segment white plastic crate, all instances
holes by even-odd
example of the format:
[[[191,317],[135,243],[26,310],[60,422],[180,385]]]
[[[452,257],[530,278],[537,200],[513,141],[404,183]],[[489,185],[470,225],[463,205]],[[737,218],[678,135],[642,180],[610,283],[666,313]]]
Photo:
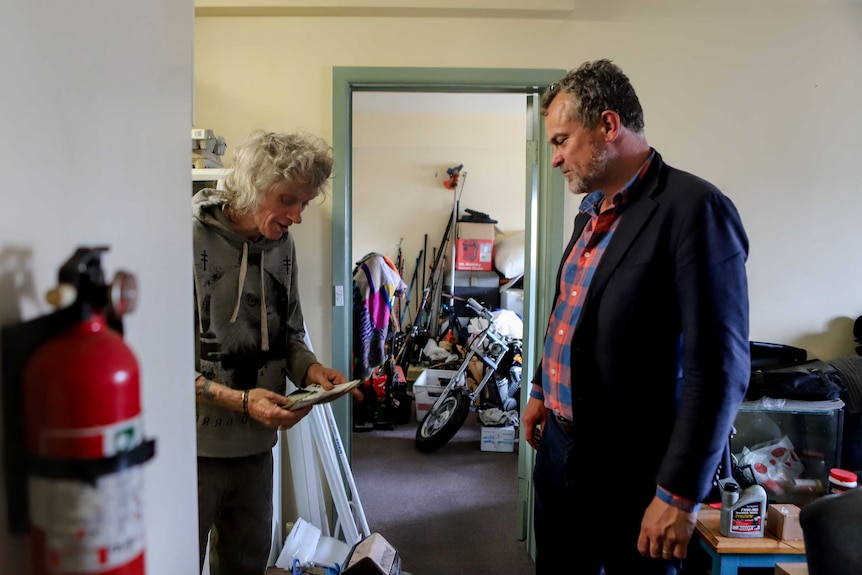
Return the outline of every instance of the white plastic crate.
[[[457,371],[453,370],[425,369],[417,378],[413,385],[413,391],[415,399],[416,416],[417,422],[423,419],[452,377],[456,375]]]

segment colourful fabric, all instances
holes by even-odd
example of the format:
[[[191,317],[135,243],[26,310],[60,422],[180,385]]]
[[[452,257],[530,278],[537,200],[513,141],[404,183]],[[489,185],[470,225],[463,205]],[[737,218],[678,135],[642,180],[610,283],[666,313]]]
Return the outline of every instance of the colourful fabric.
[[[395,298],[404,294],[407,288],[395,266],[389,258],[378,253],[370,253],[359,262],[354,270],[353,281],[353,349],[354,353],[353,378],[364,380],[371,376],[374,369],[382,364],[387,356],[385,347],[390,325],[398,328],[398,320],[391,312],[392,304]]]

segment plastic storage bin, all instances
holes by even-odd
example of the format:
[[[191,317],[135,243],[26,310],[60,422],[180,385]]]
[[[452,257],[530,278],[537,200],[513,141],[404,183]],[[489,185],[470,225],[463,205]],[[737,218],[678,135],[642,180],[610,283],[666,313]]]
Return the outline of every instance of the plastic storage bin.
[[[451,379],[451,378],[457,374],[457,370],[426,369],[417,378],[413,385],[413,392],[415,400],[416,417],[417,421],[421,421],[425,416]]]
[[[804,401],[776,399],[765,397],[759,400],[743,402],[734,423],[735,433],[731,441],[731,450],[739,472],[748,480],[756,482],[766,488],[769,503],[804,504],[828,492],[830,469],[840,464],[844,404],[841,400],[829,401]]]

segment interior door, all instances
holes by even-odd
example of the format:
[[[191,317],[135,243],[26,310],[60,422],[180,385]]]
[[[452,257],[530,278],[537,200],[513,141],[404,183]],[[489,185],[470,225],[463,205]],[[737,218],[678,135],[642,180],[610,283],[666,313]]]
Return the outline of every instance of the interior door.
[[[391,91],[523,93],[527,100],[527,148],[526,217],[525,228],[526,244],[524,318],[524,384],[522,394],[528,393],[528,383],[537,360],[550,303],[555,266],[563,248],[563,181],[558,171],[551,171],[548,160],[550,156],[538,110],[538,94],[548,85],[564,75],[566,70],[434,68],[350,68],[334,67],[333,72],[333,144],[336,160],[336,171],[333,176],[332,274],[333,292],[332,365],[344,373],[351,373],[352,302],[349,296],[352,290],[352,189],[351,185],[352,139],[352,95],[355,90]],[[534,553],[532,533],[532,450],[524,444],[522,433],[519,460],[519,514],[516,531]],[[349,402],[334,403],[333,408],[347,455],[351,454],[352,415]]]

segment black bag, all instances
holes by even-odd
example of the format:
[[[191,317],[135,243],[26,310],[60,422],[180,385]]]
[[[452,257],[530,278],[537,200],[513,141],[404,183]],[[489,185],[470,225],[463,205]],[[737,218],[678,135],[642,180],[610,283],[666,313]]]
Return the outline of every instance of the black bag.
[[[786,366],[804,363],[807,361],[807,350],[800,348],[783,344],[755,341],[750,341],[751,370]]]
[[[846,388],[838,369],[828,363],[815,359],[799,364],[781,367],[758,369],[752,369],[749,387],[746,399],[753,400],[766,396],[778,399],[787,399],[811,401],[832,400],[840,399]]]

